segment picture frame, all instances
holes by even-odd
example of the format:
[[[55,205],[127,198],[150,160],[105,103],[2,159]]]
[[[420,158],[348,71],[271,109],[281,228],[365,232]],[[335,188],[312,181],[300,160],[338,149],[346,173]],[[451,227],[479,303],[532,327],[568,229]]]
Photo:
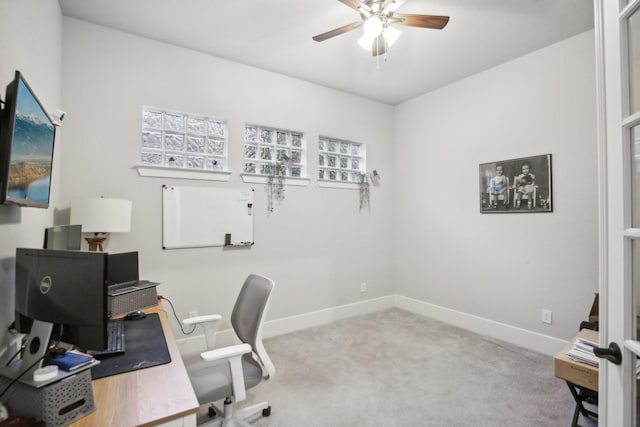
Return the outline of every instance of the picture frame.
[[[552,212],[553,208],[552,199],[552,154],[544,154],[533,156],[479,164],[479,200],[481,213],[531,213]]]

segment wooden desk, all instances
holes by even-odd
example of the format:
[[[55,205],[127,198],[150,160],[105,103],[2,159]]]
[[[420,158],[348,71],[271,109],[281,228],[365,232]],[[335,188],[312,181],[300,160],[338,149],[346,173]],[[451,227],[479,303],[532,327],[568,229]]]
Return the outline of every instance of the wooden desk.
[[[575,384],[593,391],[598,391],[598,367],[575,361],[571,359],[567,356],[567,352],[572,348],[575,342],[576,338],[583,338],[593,342],[599,343],[599,332],[587,329],[583,329],[563,349],[554,356],[554,372],[555,376]]]
[[[77,427],[111,426],[115,427],[130,426],[155,426],[166,423],[167,426],[196,426],[196,415],[199,405],[178,349],[165,312],[160,306],[143,310],[148,313],[158,313],[161,321],[171,359],[171,363],[98,379],[92,382],[96,411],[71,425]]]
[[[599,333],[588,329],[583,329],[559,352],[554,357],[554,375],[558,378],[565,380],[573,397],[576,404],[571,426],[577,427],[578,419],[580,414],[597,419],[599,414],[584,407],[584,402],[597,405],[598,397],[598,367],[575,361],[568,357],[567,353],[573,346],[577,338],[583,338],[593,342],[599,343]]]

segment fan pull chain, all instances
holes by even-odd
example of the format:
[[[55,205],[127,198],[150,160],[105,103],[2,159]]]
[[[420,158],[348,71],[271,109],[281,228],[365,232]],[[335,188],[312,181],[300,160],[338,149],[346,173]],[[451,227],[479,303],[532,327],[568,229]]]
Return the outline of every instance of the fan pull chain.
[[[385,39],[385,44],[384,61],[386,62],[388,58],[389,45],[388,44]],[[379,61],[380,55],[376,55],[376,68],[378,71],[381,67]],[[379,38],[376,38],[375,42],[376,44],[376,52],[380,51],[379,50]]]

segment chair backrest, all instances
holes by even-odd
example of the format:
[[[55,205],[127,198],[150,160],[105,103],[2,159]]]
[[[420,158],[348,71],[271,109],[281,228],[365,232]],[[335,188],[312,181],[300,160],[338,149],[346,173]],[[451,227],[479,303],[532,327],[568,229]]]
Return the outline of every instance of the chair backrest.
[[[273,376],[275,369],[264,348],[262,342],[262,327],[271,293],[275,284],[272,280],[262,276],[250,274],[245,281],[234,306],[231,316],[231,323],[237,336],[241,341],[250,345],[253,351],[258,357],[260,361],[267,371],[267,376]]]

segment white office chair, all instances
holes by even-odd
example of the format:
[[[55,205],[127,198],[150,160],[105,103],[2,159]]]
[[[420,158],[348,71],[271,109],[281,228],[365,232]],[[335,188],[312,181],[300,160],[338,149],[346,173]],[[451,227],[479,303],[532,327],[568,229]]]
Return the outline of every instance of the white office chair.
[[[198,400],[201,405],[210,403],[208,418],[198,420],[198,425],[216,425],[228,427],[237,426],[251,426],[244,419],[260,413],[264,416],[270,415],[271,408],[267,401],[233,412],[232,403],[246,399],[246,390],[253,387],[275,375],[275,368],[264,348],[262,341],[262,327],[268,303],[274,284],[273,280],[257,275],[252,274],[247,277],[235,303],[231,317],[231,325],[242,344],[208,350],[200,354],[182,356]],[[203,324],[209,330],[206,334],[208,347],[213,347],[215,339],[214,329],[221,318],[218,314],[184,319],[183,324]],[[213,402],[225,398],[223,412],[214,406]]]

